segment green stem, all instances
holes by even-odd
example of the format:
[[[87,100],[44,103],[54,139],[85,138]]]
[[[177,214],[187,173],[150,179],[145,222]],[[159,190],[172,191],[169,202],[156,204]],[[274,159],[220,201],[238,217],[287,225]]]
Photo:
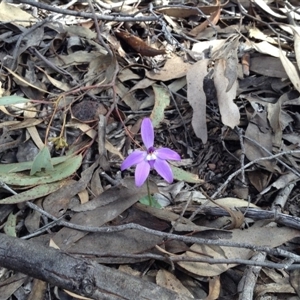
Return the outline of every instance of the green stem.
[[[147,190],[149,202],[149,204],[152,208],[152,198],[150,192],[149,182],[149,178],[147,178]]]

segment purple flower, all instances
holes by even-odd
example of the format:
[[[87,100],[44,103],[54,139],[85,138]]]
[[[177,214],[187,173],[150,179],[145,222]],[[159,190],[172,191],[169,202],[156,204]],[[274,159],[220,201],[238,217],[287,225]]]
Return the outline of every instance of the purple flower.
[[[135,176],[135,182],[136,186],[140,187],[144,183],[147,178],[149,174],[150,170],[154,168],[167,182],[171,183],[173,180],[173,174],[171,168],[166,160],[179,160],[181,159],[178,153],[168,148],[161,148],[157,149],[153,147],[154,145],[154,131],[151,119],[149,118],[144,118],[142,122],[141,129],[141,133],[142,139],[147,151],[136,150],[131,153],[123,162],[121,166],[122,171],[129,168],[134,165],[136,165]]]

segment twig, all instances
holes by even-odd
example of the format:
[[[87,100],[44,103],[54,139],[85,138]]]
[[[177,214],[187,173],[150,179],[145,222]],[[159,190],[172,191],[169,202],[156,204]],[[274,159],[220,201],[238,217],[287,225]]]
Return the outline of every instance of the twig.
[[[277,195],[274,202],[273,201],[271,209],[274,210],[283,211],[283,210],[288,199],[292,191],[295,186],[295,183],[291,183],[289,184],[281,190],[280,191]]]
[[[46,4],[45,3],[37,2],[33,0],[19,0],[18,3],[20,3],[29,4],[29,5],[50,11],[66,15],[70,15],[79,17],[88,18],[93,18],[93,14],[91,13],[79,12],[71,10],[63,9]],[[157,21],[158,19],[157,17],[153,16],[149,16],[137,17],[130,15],[126,16],[122,16],[104,15],[96,14],[96,18],[99,20],[110,21],[123,22],[134,21],[138,22],[149,21]]]
[[[300,173],[288,165],[280,159],[276,157],[274,157],[276,160],[286,168],[292,172],[300,178]],[[273,155],[269,150],[260,144],[256,141],[244,135],[243,137],[248,140],[262,149],[269,155]]]
[[[241,128],[237,128],[237,132],[239,137],[240,142],[241,150],[240,162],[242,171],[241,175],[242,177],[242,184],[245,186],[247,186],[245,179],[245,167],[244,169],[245,161],[245,148],[243,138],[243,133],[242,135],[243,130]]]
[[[274,159],[278,159],[278,157],[289,154],[299,154],[300,152],[300,150],[290,150],[292,151],[287,151],[275,154],[268,157],[264,157],[256,159],[250,162],[244,166],[244,169],[246,169],[253,165],[262,161],[270,160]],[[215,199],[220,193],[234,177],[242,172],[242,171],[241,167],[240,169],[231,174],[227,179],[218,189],[211,197],[211,198]],[[300,175],[297,171],[298,174],[297,174],[300,178]],[[291,169],[290,166],[289,169]]]
[[[293,266],[293,269],[300,268],[300,264],[291,265],[290,263],[274,263],[270,261],[265,261],[267,262],[262,261],[241,259],[237,258],[223,259],[219,259],[199,257],[195,257],[172,255],[168,256],[155,254],[151,253],[135,254],[122,253],[118,252],[106,252],[104,253],[95,251],[91,251],[77,252],[76,250],[72,252],[72,248],[67,252],[74,255],[74,254],[82,256],[94,256],[103,258],[104,257],[119,257],[141,259],[151,259],[163,261],[168,263],[173,262],[201,262],[210,264],[214,265],[215,264],[241,264],[256,267],[265,267],[277,269],[284,269],[289,270],[290,267]]]
[[[187,243],[191,243],[211,245],[215,245],[229,247],[235,247],[242,248],[251,249],[255,251],[262,251],[276,256],[278,255],[293,259],[297,262],[300,262],[300,256],[281,249],[280,248],[274,249],[267,247],[259,246],[247,243],[237,243],[221,240],[213,240],[194,237],[184,236],[173,234],[163,232],[150,229],[137,224],[131,224],[133,223],[123,225],[107,227],[96,227],[84,226],[60,220],[53,216],[36,205],[30,202],[26,202],[26,205],[31,208],[38,211],[46,216],[51,219],[57,221],[59,225],[78,230],[82,231],[91,232],[116,232],[123,231],[129,229],[134,229],[138,230],[154,235],[163,237],[166,241],[168,239],[175,240],[179,240]]]
[[[242,278],[238,284],[239,300],[250,300],[254,299],[253,294],[254,294],[254,290],[258,276],[263,265],[264,261],[266,258],[266,253],[257,253],[251,258],[251,262],[257,263],[257,265],[254,265],[250,267],[247,267]]]
[[[113,57],[113,54],[111,50],[108,46],[104,41],[101,34],[98,22],[96,15],[95,10],[91,1],[92,0],[88,0],[89,5],[92,12],[95,26],[97,34],[97,37],[102,46],[103,46],[111,57]]]
[[[126,0],[118,2],[110,2],[109,4],[99,0],[95,0],[95,1],[99,6],[108,10],[109,10],[115,9],[121,7],[125,5],[129,5],[134,4],[138,2],[138,0]]]
[[[10,68],[13,72],[16,66],[16,62],[18,57],[18,53],[21,43],[25,37],[34,31],[38,28],[42,26],[49,21],[49,19],[45,19],[41,21],[36,23],[26,30],[19,36],[16,44],[14,47],[13,54],[13,58],[10,67]]]

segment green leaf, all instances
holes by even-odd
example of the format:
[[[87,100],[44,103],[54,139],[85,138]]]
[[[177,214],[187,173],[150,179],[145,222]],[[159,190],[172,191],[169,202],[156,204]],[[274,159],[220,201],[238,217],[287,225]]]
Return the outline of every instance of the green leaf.
[[[52,193],[59,189],[64,185],[65,181],[59,181],[61,182],[57,182],[48,184],[40,185],[26,191],[6,198],[2,200],[0,200],[0,204],[14,204],[21,203],[26,201],[33,200],[38,198],[43,197]]]
[[[155,103],[150,117],[152,121],[154,127],[157,127],[159,124],[164,118],[164,111],[167,106],[170,105],[170,98],[169,91],[165,88],[161,86],[154,84],[153,87],[154,92],[155,96]]]
[[[0,164],[0,173],[15,173],[31,169],[34,161],[27,161],[29,162],[25,162],[6,164]],[[65,161],[71,157],[71,155],[69,156],[63,156],[59,157],[51,158],[51,163],[52,165],[56,165],[61,163]]]
[[[12,213],[11,212],[4,226],[4,232],[9,236],[16,237],[16,228],[17,216]]]
[[[37,173],[38,172],[42,171],[42,169],[49,170],[53,170],[53,166],[51,162],[51,156],[48,147],[44,146],[44,147],[38,154],[35,158],[33,162],[32,167],[30,173],[31,176]]]
[[[190,173],[186,171],[171,165],[170,166],[171,168],[173,173],[174,179],[176,179],[180,181],[183,181],[191,183],[203,183],[204,181],[200,179],[199,179],[198,175]]]
[[[0,180],[9,185],[22,186],[31,186],[48,183],[58,181],[66,178],[72,175],[81,165],[82,159],[82,155],[77,155],[79,156],[74,156],[70,157],[64,162],[57,165],[51,171],[47,170],[42,171],[37,173],[33,176],[31,176],[25,173],[0,173]]]
[[[149,200],[149,196],[147,195],[145,196],[139,200],[140,203],[145,205],[157,208],[161,208],[161,206],[153,196],[150,196],[151,200],[151,203]]]
[[[0,105],[3,106],[7,106],[16,104],[25,103],[29,102],[31,100],[18,96],[11,95],[13,96],[5,96],[0,98]]]

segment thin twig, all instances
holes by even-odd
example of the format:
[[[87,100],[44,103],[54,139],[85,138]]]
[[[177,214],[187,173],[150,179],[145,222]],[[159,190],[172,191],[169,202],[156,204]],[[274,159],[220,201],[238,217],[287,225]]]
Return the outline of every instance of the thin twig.
[[[169,239],[174,240],[179,240],[188,243],[192,243],[210,245],[215,245],[229,247],[234,247],[250,249],[256,251],[262,251],[272,255],[285,257],[294,259],[296,262],[300,262],[300,256],[281,249],[280,248],[274,249],[269,247],[259,246],[247,243],[237,243],[228,241],[220,240],[213,240],[194,237],[172,234],[151,229],[144,227],[140,225],[131,223],[123,225],[106,227],[95,227],[78,225],[73,223],[60,220],[53,216],[36,205],[30,202],[26,202],[27,206],[45,215],[50,219],[57,221],[59,225],[78,230],[82,231],[91,232],[118,232],[123,231],[129,229],[134,229],[151,234],[157,236],[161,236],[165,240]]]
[[[119,257],[141,259],[151,259],[158,260],[166,262],[199,262],[206,263],[214,265],[215,264],[240,264],[257,267],[265,267],[277,269],[284,269],[288,270],[292,266],[294,270],[295,268],[300,269],[300,264],[296,264],[292,265],[289,263],[275,263],[268,261],[265,262],[263,261],[248,260],[236,258],[225,259],[219,259],[199,257],[195,257],[172,255],[168,256],[155,254],[151,253],[135,254],[122,253],[118,252],[106,252],[88,251],[80,252],[74,251],[73,253],[71,248],[69,253],[78,255],[83,256],[90,256],[92,255],[103,258],[104,257]]]
[[[103,46],[111,57],[113,56],[113,54],[111,50],[108,46],[104,41],[101,34],[98,22],[96,15],[96,13],[92,3],[91,0],[88,0],[89,5],[92,12],[95,26],[97,34],[97,37],[102,46]]]
[[[292,151],[287,151],[275,154],[268,157],[264,157],[256,159],[250,162],[244,166],[244,169],[246,169],[253,165],[262,161],[270,160],[275,159],[284,155],[291,154],[299,154],[300,152],[300,150],[290,150]],[[211,198],[215,199],[220,193],[234,177],[242,172],[242,171],[241,167],[240,169],[231,174],[227,179],[218,189],[211,197]],[[297,174],[300,178],[300,175],[297,171],[298,174]]]
[[[46,4],[45,3],[37,2],[33,0],[19,0],[18,3],[20,3],[29,4],[29,5],[50,11],[66,15],[70,15],[79,17],[88,18],[93,18],[93,14],[91,13],[80,12],[71,10],[63,9]],[[131,15],[125,16],[104,15],[96,14],[96,18],[99,20],[111,21],[122,22],[134,21],[138,22],[149,21],[156,21],[159,19],[158,18],[154,16],[150,16],[136,17]]]

